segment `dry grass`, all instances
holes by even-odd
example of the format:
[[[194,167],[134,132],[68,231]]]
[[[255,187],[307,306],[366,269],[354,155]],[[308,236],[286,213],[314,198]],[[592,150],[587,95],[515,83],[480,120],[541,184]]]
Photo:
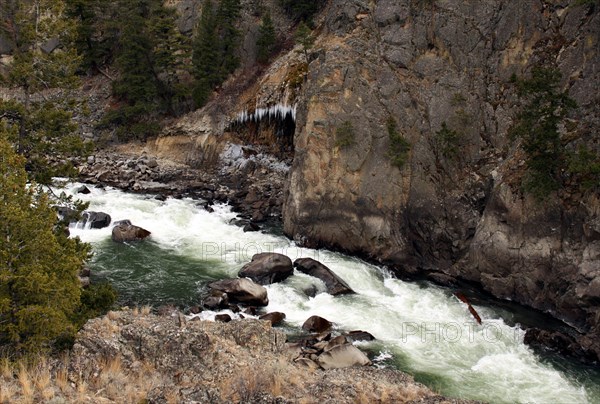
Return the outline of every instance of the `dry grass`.
[[[119,332],[120,330],[119,325],[113,321],[118,317],[111,318],[110,313],[114,313],[109,311],[109,315],[102,318],[99,322],[99,332],[104,336],[109,337]]]
[[[0,374],[2,377],[7,379],[12,378],[13,374],[13,369],[9,360],[5,358],[1,358],[3,359],[0,359]]]
[[[17,388],[13,385],[7,383],[4,383],[0,384],[0,403],[9,403],[14,402],[14,398],[17,392]]]
[[[35,388],[39,393],[43,400],[47,401],[51,399],[55,396],[55,388],[51,385],[52,377],[47,360],[41,359],[37,365],[34,374],[33,372],[33,377]]]
[[[65,368],[61,367],[61,368],[57,370],[55,376],[54,380],[56,384],[60,391],[64,394],[66,394],[69,387],[68,374],[67,370]]]
[[[163,391],[163,397],[166,403],[177,403],[181,401],[181,390],[189,387],[187,382],[178,379],[171,374],[164,374],[156,370],[152,363],[145,361],[127,362],[120,356],[106,358],[97,362],[97,371],[89,376],[68,374],[69,355],[53,360],[52,364],[43,358],[32,364],[1,362],[0,367],[0,404],[11,403],[36,403],[40,402],[73,403],[115,402],[136,404],[148,400],[148,394],[156,388]],[[281,397],[299,403],[335,402],[372,403],[404,403],[421,400],[432,395],[431,391],[419,385],[379,379],[377,374],[367,374],[365,379],[359,373],[350,373],[350,378],[341,374],[322,372],[308,372],[281,357],[259,357],[247,362],[224,378],[219,368],[213,368],[217,391],[221,402],[255,402],[266,397]],[[236,360],[232,350],[227,355]]]
[[[34,394],[35,390],[29,372],[28,368],[23,364],[19,364],[18,376],[17,374],[19,385],[20,383],[22,401],[25,403],[33,403]]]
[[[362,404],[379,403],[388,403],[392,402],[397,403],[407,403],[421,400],[422,399],[431,395],[431,391],[421,386],[414,384],[397,384],[381,383],[377,385],[373,385],[369,383],[358,383],[356,386],[357,398],[357,402]]]

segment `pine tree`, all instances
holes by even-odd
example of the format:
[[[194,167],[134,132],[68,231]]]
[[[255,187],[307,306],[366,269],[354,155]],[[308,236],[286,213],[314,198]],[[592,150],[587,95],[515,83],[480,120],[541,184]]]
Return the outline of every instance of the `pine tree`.
[[[559,90],[561,76],[559,70],[537,67],[532,70],[532,76],[528,79],[519,79],[514,76],[513,80],[516,84],[518,95],[525,100],[524,108],[517,114],[514,125],[511,129],[510,134],[512,138],[520,138],[527,158],[526,163],[528,171],[524,184],[525,190],[532,193],[537,199],[543,199],[561,187],[560,171],[565,167],[565,156],[559,130],[559,125],[568,114],[572,110],[577,106],[575,101],[569,97],[567,93]]]
[[[174,10],[166,8],[160,0],[139,0],[131,1],[121,0],[119,3],[120,17],[117,23],[119,33],[118,49],[115,64],[119,71],[119,76],[113,83],[113,94],[125,104],[106,115],[104,123],[121,125],[120,135],[136,137],[150,135],[157,129],[156,115],[164,113],[172,115],[178,112],[174,107],[174,103],[185,96],[184,87],[178,84],[178,74],[183,65],[185,54],[185,42],[175,26],[175,15]]]
[[[257,60],[261,63],[266,63],[269,59],[273,53],[275,47],[276,41],[276,35],[274,26],[271,17],[270,13],[267,12],[263,17],[259,29],[259,36],[257,40]]]
[[[88,255],[88,246],[66,236],[60,228],[55,227],[56,214],[50,206],[47,194],[32,186],[28,186],[23,157],[16,154],[8,140],[9,132],[17,129],[0,123],[0,177],[0,343],[14,353],[22,354],[48,349],[58,339],[73,335],[75,328],[71,319],[80,305],[80,288],[77,274]]]
[[[218,42],[216,18],[211,0],[206,0],[203,7],[197,33],[194,39],[192,60],[195,83],[193,91],[193,96],[196,106],[201,107],[207,102],[213,87],[220,82],[218,60]]]
[[[193,97],[197,107],[203,106],[207,101],[213,89],[224,81],[240,64],[237,54],[237,49],[239,42],[239,32],[235,26],[240,12],[240,5],[239,0],[222,0],[215,12],[212,0],[207,0],[204,4],[201,17],[193,43],[193,54],[192,58],[193,66],[193,74],[196,81],[193,90]]]
[[[48,183],[53,175],[68,175],[73,167],[67,162],[50,165],[48,159],[60,160],[65,154],[82,154],[87,149],[75,131],[76,127],[72,125],[68,93],[77,86],[78,82],[75,72],[80,60],[70,44],[74,36],[74,25],[65,18],[65,2],[60,0],[37,0],[29,2],[14,0],[7,0],[0,5],[1,16],[0,27],[2,34],[12,42],[14,61],[9,65],[8,72],[3,79],[14,92],[14,98],[10,101],[0,101],[0,121],[17,129],[13,133],[18,152],[26,157],[28,161],[27,170],[41,183]],[[43,93],[58,89],[65,95],[59,99],[49,100]]]
[[[217,17],[218,30],[220,38],[219,43],[221,45],[220,54],[220,78],[221,82],[225,80],[229,74],[233,73],[240,63],[237,53],[237,46],[238,48],[240,34],[235,25],[240,13],[240,0],[221,0],[217,13]]]
[[[301,22],[298,27],[296,31],[295,37],[296,41],[301,47],[307,63],[309,62],[309,50],[313,47],[314,43],[314,38],[310,29],[304,22]]]

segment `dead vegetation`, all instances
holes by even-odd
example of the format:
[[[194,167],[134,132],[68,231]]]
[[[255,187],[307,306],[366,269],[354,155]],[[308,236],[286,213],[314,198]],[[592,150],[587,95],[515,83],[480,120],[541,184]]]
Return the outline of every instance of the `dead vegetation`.
[[[283,343],[277,341],[280,332],[272,330],[267,322],[249,320],[226,324],[196,321],[190,321],[182,327],[176,317],[149,315],[150,307],[119,312],[112,312],[100,319],[92,320],[78,335],[78,341],[72,352],[53,358],[38,358],[27,363],[12,363],[6,360],[0,361],[0,403],[151,403],[208,402],[237,403],[378,403],[443,402],[442,398],[425,387],[414,382],[410,376],[394,370],[369,367],[328,370],[311,370],[297,366],[285,355]],[[197,342],[198,352],[186,350],[177,353],[177,347],[188,338],[194,338],[203,333],[207,334],[209,343]],[[173,336],[179,334],[178,346],[167,346],[169,341],[162,341],[165,335]],[[159,351],[151,351],[156,343]]]

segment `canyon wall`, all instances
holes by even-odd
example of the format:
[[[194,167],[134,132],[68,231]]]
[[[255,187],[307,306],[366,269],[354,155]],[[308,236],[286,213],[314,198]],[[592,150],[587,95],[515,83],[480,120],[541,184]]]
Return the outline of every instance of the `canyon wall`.
[[[475,282],[494,295],[546,311],[571,324],[587,335],[579,342],[598,354],[600,313],[600,201],[596,192],[577,192],[555,195],[540,203],[521,190],[526,158],[518,144],[507,137],[520,103],[510,76],[526,76],[534,65],[552,66],[562,71],[562,87],[579,105],[563,135],[599,150],[599,65],[600,7],[592,3],[576,5],[568,1],[488,1],[484,2],[332,0],[320,17],[317,40],[309,58],[307,79],[299,96],[294,162],[289,175],[283,214],[285,232],[303,245],[334,248],[367,257],[393,267],[400,276],[424,275],[438,281],[465,280]],[[397,124],[397,131],[412,145],[406,163],[400,167],[392,164],[390,138],[385,124],[392,118]],[[456,155],[449,155],[441,148],[438,134],[444,124],[458,134]],[[350,122],[352,139],[345,146],[336,140],[336,132]]]

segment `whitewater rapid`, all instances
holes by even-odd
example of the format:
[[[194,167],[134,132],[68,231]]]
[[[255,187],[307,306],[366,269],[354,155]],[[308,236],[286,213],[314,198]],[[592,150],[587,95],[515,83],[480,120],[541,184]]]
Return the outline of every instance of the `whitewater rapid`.
[[[90,202],[89,210],[100,211],[110,214],[113,221],[125,219],[152,232],[150,240],[128,245],[116,245],[110,241],[111,228],[95,230],[72,227],[70,234],[92,244],[96,254],[90,265],[95,277],[113,282],[117,289],[133,299],[139,296],[139,301],[176,301],[180,297],[187,304],[199,301],[200,292],[210,280],[237,276],[238,270],[257,252],[280,252],[292,258],[309,257],[319,260],[344,279],[357,294],[334,297],[326,293],[322,282],[307,275],[296,272],[284,282],[267,286],[270,302],[266,310],[285,312],[287,325],[299,327],[310,315],[318,315],[333,321],[337,330],[366,330],[378,338],[374,342],[362,343],[362,347],[370,352],[379,366],[393,366],[412,374],[432,388],[448,396],[483,400],[496,403],[591,403],[600,400],[596,375],[567,371],[540,357],[523,343],[524,331],[518,326],[507,325],[495,308],[474,306],[484,320],[480,326],[476,324],[466,306],[448,290],[424,283],[409,283],[393,278],[386,269],[335,252],[300,248],[284,237],[265,233],[244,233],[242,229],[228,223],[237,216],[225,205],[216,205],[210,214],[198,202],[190,199],[170,199],[162,202],[149,196],[125,193],[111,188],[101,189],[91,187],[88,195],[77,194],[77,198]],[[81,184],[68,184],[65,189],[69,192],[74,190]],[[306,290],[313,290],[314,297],[307,296]]]

